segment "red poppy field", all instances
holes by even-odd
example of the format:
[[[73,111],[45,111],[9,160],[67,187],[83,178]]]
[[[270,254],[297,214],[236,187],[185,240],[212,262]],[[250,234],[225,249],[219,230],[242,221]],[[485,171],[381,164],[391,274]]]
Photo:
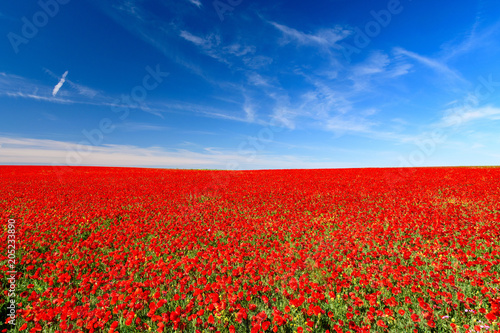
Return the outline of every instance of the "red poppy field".
[[[500,332],[500,168],[339,169],[331,170],[257,171],[216,171],[110,168],[8,167],[0,167],[1,267],[2,294],[1,301],[2,330],[33,332],[419,332]],[[15,324],[9,324],[10,299],[15,299],[16,315]],[[7,251],[8,240],[15,237],[15,251]],[[14,279],[9,264],[15,255]]]

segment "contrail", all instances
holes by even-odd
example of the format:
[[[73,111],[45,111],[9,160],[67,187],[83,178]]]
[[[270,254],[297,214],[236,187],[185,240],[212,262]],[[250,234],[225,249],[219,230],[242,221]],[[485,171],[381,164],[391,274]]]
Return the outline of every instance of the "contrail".
[[[52,94],[55,97],[58,92],[65,82],[68,71],[65,71],[57,85],[54,88]]]

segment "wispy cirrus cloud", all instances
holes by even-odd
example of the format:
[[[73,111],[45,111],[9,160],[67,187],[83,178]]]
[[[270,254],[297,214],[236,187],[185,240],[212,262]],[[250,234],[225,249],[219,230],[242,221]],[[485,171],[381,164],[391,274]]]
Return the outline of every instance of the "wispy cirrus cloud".
[[[347,70],[347,77],[353,82],[353,89],[366,93],[366,91],[374,86],[371,81],[375,79],[379,87],[384,84],[409,73],[413,66],[397,56],[391,56],[384,52],[378,50],[372,52],[364,61],[351,65]]]
[[[138,1],[130,0],[124,0],[122,1],[118,1],[115,3],[113,3],[113,7],[120,11],[125,12],[135,17],[140,20],[144,20],[144,16],[140,6],[137,2]]]
[[[298,30],[276,22],[270,21],[266,21],[270,24],[283,33],[283,38],[282,43],[286,43],[293,41],[300,45],[314,45],[329,48],[333,47],[340,48],[336,43],[349,36],[352,32],[350,30],[340,26],[328,29],[323,29],[311,34],[302,32]]]
[[[369,133],[375,122],[370,121],[365,118],[358,117],[334,116],[335,117],[330,117],[325,125],[326,128],[339,134],[350,132],[360,132]]]
[[[82,95],[91,98],[91,99],[95,97],[99,94],[99,91],[90,87],[79,84],[76,83],[70,80],[66,77],[65,82]],[[52,77],[55,78],[59,79],[59,77],[47,68],[42,69]]]
[[[42,102],[60,104],[72,104],[89,105],[99,107],[106,107],[118,109],[123,108],[134,110],[139,110],[158,115],[165,113],[184,113],[188,112],[194,116],[231,120],[239,122],[253,122],[258,120],[254,117],[250,117],[244,101],[240,103],[236,100],[237,108],[241,112],[235,112],[235,107],[225,108],[208,106],[204,104],[189,103],[169,100],[163,101],[155,101],[147,104],[122,103],[119,96],[107,95],[85,86],[80,86],[84,89],[91,92],[96,92],[96,94],[82,94],[82,91],[76,87],[74,91],[66,91],[63,98],[61,94],[53,95],[51,87],[38,81],[15,75],[0,72],[0,96],[21,99],[28,99]],[[139,130],[141,126],[137,125],[134,130]],[[146,130],[147,126],[143,126],[142,130]],[[154,130],[153,126],[148,129]]]
[[[256,48],[252,45],[248,45],[237,42],[228,44],[224,44],[221,35],[217,33],[211,33],[202,37],[195,35],[190,32],[182,29],[179,33],[180,37],[198,47],[202,53],[215,59],[227,65],[232,68],[236,66],[242,71],[242,63],[251,67],[258,68],[263,67],[272,62],[272,58],[261,56],[255,56]]]
[[[444,127],[458,126],[478,120],[500,120],[500,108],[493,106],[489,105],[472,109],[462,109],[452,108],[445,110],[444,115],[440,121],[437,125]]]
[[[163,5],[175,8],[170,8],[173,19],[168,22],[151,11],[143,8],[140,1],[129,0],[101,1],[94,0],[93,3],[101,10],[118,24],[128,31],[156,49],[173,62],[185,68],[195,75],[205,79],[209,79],[206,74],[204,68],[194,61],[188,52],[184,52],[180,44],[178,22],[181,21],[180,16],[182,12],[178,6],[191,6],[188,2],[183,1],[171,2],[164,2]]]
[[[487,49],[498,44],[495,42],[498,40],[500,33],[500,21],[494,24],[485,28],[481,28],[480,21],[478,17],[469,30],[462,37],[458,39],[458,42],[455,40],[448,42],[443,45],[442,59],[446,61],[458,57],[483,49]]]
[[[224,47],[224,51],[229,54],[231,54],[237,57],[246,56],[244,55],[252,54],[256,52],[256,47],[252,45],[243,45],[240,43],[234,43]]]
[[[260,55],[254,55],[256,56],[252,56],[244,57],[243,60],[245,66],[252,69],[257,70],[268,67],[274,61],[272,57]]]
[[[384,72],[389,64],[390,64],[390,60],[387,54],[377,51],[372,54],[366,61],[360,64],[353,66],[352,72],[354,76],[363,76],[376,74]]]
[[[271,85],[270,81],[269,79],[264,77],[260,74],[257,72],[253,72],[253,71],[247,73],[247,79],[248,83],[252,85],[266,87],[270,87]]]
[[[213,43],[209,39],[205,39],[194,35],[187,31],[183,30],[181,31],[180,32],[180,36],[186,40],[189,41],[198,46],[208,49],[212,48]]]
[[[65,97],[63,98],[53,95],[54,88],[37,80],[29,79],[18,75],[6,73],[0,73],[0,96],[5,96],[13,98],[17,98],[30,99],[49,102],[69,104],[73,103],[71,99]]]
[[[17,91],[19,92],[7,92],[1,93],[0,91],[0,95],[16,98],[30,99],[39,101],[55,103],[62,104],[77,104],[78,102],[70,100],[71,99],[62,98],[58,98],[54,96],[44,96],[34,93],[27,93],[21,92]]]
[[[145,104],[130,103],[124,104],[117,96],[107,95],[91,88],[81,85],[70,85],[75,91],[64,91],[64,94],[59,93],[59,89],[54,88],[40,81],[12,74],[0,73],[0,96],[4,96],[12,98],[37,100],[36,101],[60,104],[74,104],[89,105],[103,107],[114,107],[118,108],[123,107],[131,109],[138,109],[152,113],[157,113],[161,111],[154,107],[150,107]],[[58,85],[64,80],[61,79]],[[57,90],[55,94],[53,90]]]
[[[263,152],[256,158],[249,160],[247,156],[241,154],[237,151],[216,147],[206,147],[200,152],[191,151],[186,149],[167,149],[160,147],[140,147],[132,145],[124,145],[108,144],[97,146],[93,146],[62,141],[17,137],[19,138],[0,137],[0,164],[27,164],[58,165],[144,167],[183,168],[198,168],[202,166],[223,169],[227,168],[229,162],[238,167],[236,169],[305,168],[349,167],[356,164],[333,161],[315,160],[307,157],[273,154]],[[77,154],[85,151],[85,156]],[[74,163],[68,164],[68,160]]]
[[[284,76],[296,85],[303,85],[303,78],[300,72],[283,70],[282,64],[279,72],[270,67],[279,48],[273,47],[266,50],[256,48],[252,42],[256,42],[254,36],[243,34],[235,38],[221,35],[218,29],[209,30],[203,34],[190,30],[179,21],[173,26],[159,28],[166,33],[161,37],[150,31],[148,21],[143,18],[154,14],[143,13],[144,9],[135,4],[134,6],[122,6],[118,13],[111,14],[124,25],[137,27],[135,33],[139,33],[143,39],[163,50],[167,40],[171,41],[175,33],[180,41],[186,41],[197,47],[200,52],[226,65],[233,74],[232,95],[238,102],[242,115],[225,108],[208,109],[200,104],[193,108],[205,116],[249,122],[258,122],[264,119],[276,119],[289,128],[296,128],[296,122],[299,118],[308,126],[307,121],[317,122],[319,111],[328,114],[351,110],[350,102],[344,102],[352,96],[345,81],[334,82],[334,86],[345,86],[330,97],[320,90],[304,88],[293,92],[293,96],[305,97],[289,99],[287,88],[283,88]],[[294,43],[300,46],[310,46],[324,50],[315,55],[321,61],[330,65],[324,71],[334,72],[350,70],[340,66],[334,52],[340,52],[339,42],[352,33],[350,29],[339,26],[308,32],[304,32],[273,21],[268,21],[257,14],[259,20],[269,23],[268,29],[275,38],[281,38],[282,43]],[[250,113],[244,97],[245,92],[259,100]],[[295,60],[297,64],[296,68],[307,70],[310,65],[310,60],[299,57]],[[359,75],[362,71],[378,73],[386,68],[376,69],[374,63],[371,67],[359,68]],[[205,68],[202,75],[211,85],[220,85],[220,81],[209,79]],[[394,76],[404,74],[407,67],[393,68]],[[186,57],[178,54],[174,57],[190,64],[191,55]],[[324,82],[323,86],[333,85],[331,81]],[[129,16],[128,21],[118,14]],[[137,21],[138,25],[131,24],[130,20]],[[175,109],[171,105],[167,105],[167,109]],[[164,50],[166,55],[171,51]]]
[[[200,0],[189,0],[187,1],[199,8],[203,7],[202,6],[202,4]]]
[[[200,37],[193,34],[187,31],[183,30],[179,32],[179,36],[195,45],[202,50],[203,53],[223,63],[230,64],[224,56],[224,52],[225,53],[222,46],[221,35],[213,33],[208,35],[204,37]]]
[[[246,98],[245,103],[243,107],[243,109],[246,115],[247,120],[250,122],[254,122],[256,117],[256,112],[255,108],[249,98]]]
[[[445,76],[449,81],[461,83],[467,83],[460,73],[456,71],[451,69],[447,64],[441,61],[420,55],[414,52],[412,52],[400,47],[395,47],[394,51],[396,55],[403,55],[408,57],[434,70],[438,73]]]

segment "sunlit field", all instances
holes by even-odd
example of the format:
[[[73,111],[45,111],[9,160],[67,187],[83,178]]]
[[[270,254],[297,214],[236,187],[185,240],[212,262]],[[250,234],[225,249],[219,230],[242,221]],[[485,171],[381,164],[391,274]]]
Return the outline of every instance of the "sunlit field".
[[[500,332],[500,168],[339,169],[329,170],[246,171],[173,170],[118,168],[0,167],[0,187],[2,294],[0,306],[4,333],[9,327],[9,292],[15,294],[15,331],[36,332],[408,332]],[[8,235],[15,234],[15,251],[8,251]],[[8,271],[16,271],[12,280]]]

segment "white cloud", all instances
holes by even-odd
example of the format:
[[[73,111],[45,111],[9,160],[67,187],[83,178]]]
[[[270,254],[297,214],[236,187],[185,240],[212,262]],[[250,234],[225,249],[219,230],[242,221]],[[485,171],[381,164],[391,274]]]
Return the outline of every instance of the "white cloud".
[[[157,147],[144,148],[126,145],[111,145],[93,146],[86,144],[80,145],[75,143],[40,139],[0,137],[0,163],[5,165],[14,164],[28,165],[32,164],[49,165],[86,166],[162,167],[167,168],[208,168],[227,169],[230,162],[235,169],[310,168],[346,167],[355,166],[351,163],[344,163],[333,161],[313,161],[310,157],[281,155],[272,155],[262,152],[255,158],[251,160],[246,155],[236,152],[214,147],[207,148],[200,152],[195,152],[183,149],[167,150]]]
[[[493,45],[497,44],[498,34],[500,31],[500,21],[482,30],[479,29],[480,25],[480,21],[476,18],[476,22],[471,27],[469,31],[464,35],[462,40],[458,43],[450,42],[442,46],[444,50],[443,58],[447,60],[459,56],[483,49],[487,50],[493,43]]]
[[[377,74],[384,72],[390,63],[389,57],[385,53],[379,52],[374,52],[367,60],[360,64],[353,67],[351,79],[352,78],[356,80],[361,76],[363,77],[365,76]],[[362,79],[365,80],[365,78]]]
[[[97,96],[99,93],[98,91],[89,87],[79,84],[75,83],[70,80],[66,79],[65,83],[69,84],[72,88],[76,90],[81,95],[91,98],[91,99]],[[48,69],[44,67],[44,71],[52,77],[58,79],[58,76]]]
[[[397,56],[394,58],[380,51],[373,51],[366,60],[351,67],[348,77],[353,83],[354,90],[361,91],[365,91],[370,89],[374,86],[371,82],[371,80],[376,80],[378,84],[393,81],[394,78],[407,74],[413,65],[406,63]]]
[[[201,37],[193,34],[185,30],[179,32],[179,36],[200,48],[203,53],[231,67],[238,61],[241,59],[245,65],[254,68],[264,67],[272,62],[271,58],[259,56],[253,56],[256,51],[256,47],[252,45],[246,45],[239,43],[235,43],[225,46],[219,33],[214,33]]]
[[[0,94],[2,95],[15,98],[19,98],[32,99],[34,100],[48,102],[64,104],[70,104],[77,103],[71,100],[54,97],[46,96],[42,96],[35,93],[31,94],[32,93],[14,92],[4,92]]]
[[[172,61],[188,69],[194,74],[207,79],[204,69],[196,61],[190,61],[190,55],[183,51],[179,43],[179,30],[177,24],[173,21],[167,22],[153,12],[144,9],[136,4],[111,5],[111,2],[103,1],[99,1],[99,6],[103,12],[131,33],[137,36],[147,43],[153,46]],[[176,2],[164,2],[164,5],[171,6],[176,5]],[[175,14],[180,16],[182,11],[176,11]]]
[[[249,83],[256,86],[260,86],[269,87],[271,86],[268,80],[269,79],[267,79],[263,77],[259,74],[255,72],[252,72],[247,74],[248,79],[248,83]]]
[[[243,58],[243,61],[245,65],[253,69],[259,69],[267,66],[273,63],[273,59],[271,57],[263,56],[257,56],[253,57],[247,57]]]
[[[0,73],[0,96],[7,96],[13,98],[29,99],[44,102],[63,104],[76,104],[106,107],[126,108],[145,111],[155,115],[160,116],[163,109],[153,108],[145,104],[121,102],[119,96],[107,96],[93,89],[79,85],[74,86],[78,93],[70,91],[66,92],[63,98],[52,93],[57,87],[52,88],[46,85],[38,83],[37,81],[10,74]],[[65,80],[69,83],[71,81]]]
[[[255,119],[256,113],[254,108],[248,100],[247,100],[243,108],[246,115],[246,119],[250,122],[253,122]]]
[[[199,8],[203,7],[202,6],[202,4],[200,0],[187,0],[191,3]]]
[[[293,40],[302,45],[317,45],[327,47],[332,47],[336,46],[336,43],[344,39],[352,33],[350,31],[339,26],[332,29],[323,29],[314,34],[308,34],[278,23],[270,21],[267,21],[277,29],[282,32],[285,37],[289,40]]]
[[[491,106],[484,106],[486,107],[475,108],[477,109],[468,110],[457,108],[452,108],[445,111],[445,116],[441,120],[439,125],[445,127],[458,126],[476,120],[485,119],[496,120],[500,120],[500,108]]]
[[[84,96],[88,97],[92,99],[98,95],[99,93],[98,91],[89,87],[84,86],[73,82],[69,80],[66,80],[67,83],[74,89],[78,91],[78,93]]]
[[[205,117],[214,118],[225,119],[239,122],[243,122],[248,123],[249,121],[246,117],[242,117],[238,114],[234,114],[228,113],[228,110],[215,107],[208,106],[205,104],[199,104],[183,102],[172,102],[170,103],[165,103],[160,106],[164,111],[170,111],[177,112],[182,111],[183,113],[187,112]]]
[[[144,15],[141,10],[141,9],[135,2],[135,1],[128,0],[124,0],[117,4],[115,2],[112,7],[133,16],[140,20],[144,20]]]
[[[344,92],[325,81],[313,77],[305,76],[308,80],[315,88],[314,90],[310,90],[303,94],[299,109],[301,115],[309,115],[315,117],[328,118],[332,113],[343,114],[350,112],[353,108],[352,102],[348,99],[354,93],[353,89],[349,92]]]
[[[409,73],[412,66],[411,64],[402,63],[397,65],[388,72],[389,77],[396,77],[408,74]]]
[[[369,132],[374,123],[367,120],[363,118],[335,116],[329,119],[325,125],[327,129],[338,133],[349,132]]]
[[[289,129],[293,129],[295,128],[295,124],[294,120],[295,116],[293,112],[287,108],[282,106],[280,106],[274,109],[273,118],[275,119],[284,126]]]
[[[234,50],[226,50],[221,46],[222,42],[219,34],[211,34],[203,38],[192,34],[189,32],[184,30],[179,33],[179,36],[201,48],[203,53],[221,62],[229,65],[230,64],[226,57],[230,52],[234,52]]]
[[[381,52],[374,52],[365,62],[358,65],[354,66],[353,71],[353,76],[362,76],[371,75],[383,72],[387,69],[386,68],[390,63],[389,57],[385,54]]]
[[[394,51],[396,55],[404,55],[419,62],[420,63],[436,71],[441,74],[443,74],[450,80],[462,82],[466,82],[461,75],[448,67],[445,63],[432,59],[404,49],[399,47],[395,47]]]
[[[246,55],[255,53],[256,49],[255,46],[244,45],[238,44],[240,43],[236,43],[228,46],[224,47],[224,51],[230,54],[234,55],[238,57]]]
[[[211,45],[212,44],[208,41],[200,37],[194,35],[187,31],[184,31],[184,30],[180,32],[180,36],[188,41],[189,41],[199,46],[206,47],[210,47]]]
[[[57,85],[54,88],[52,92],[52,95],[55,97],[65,82],[66,80],[66,76],[68,75],[68,71],[65,71]]]

